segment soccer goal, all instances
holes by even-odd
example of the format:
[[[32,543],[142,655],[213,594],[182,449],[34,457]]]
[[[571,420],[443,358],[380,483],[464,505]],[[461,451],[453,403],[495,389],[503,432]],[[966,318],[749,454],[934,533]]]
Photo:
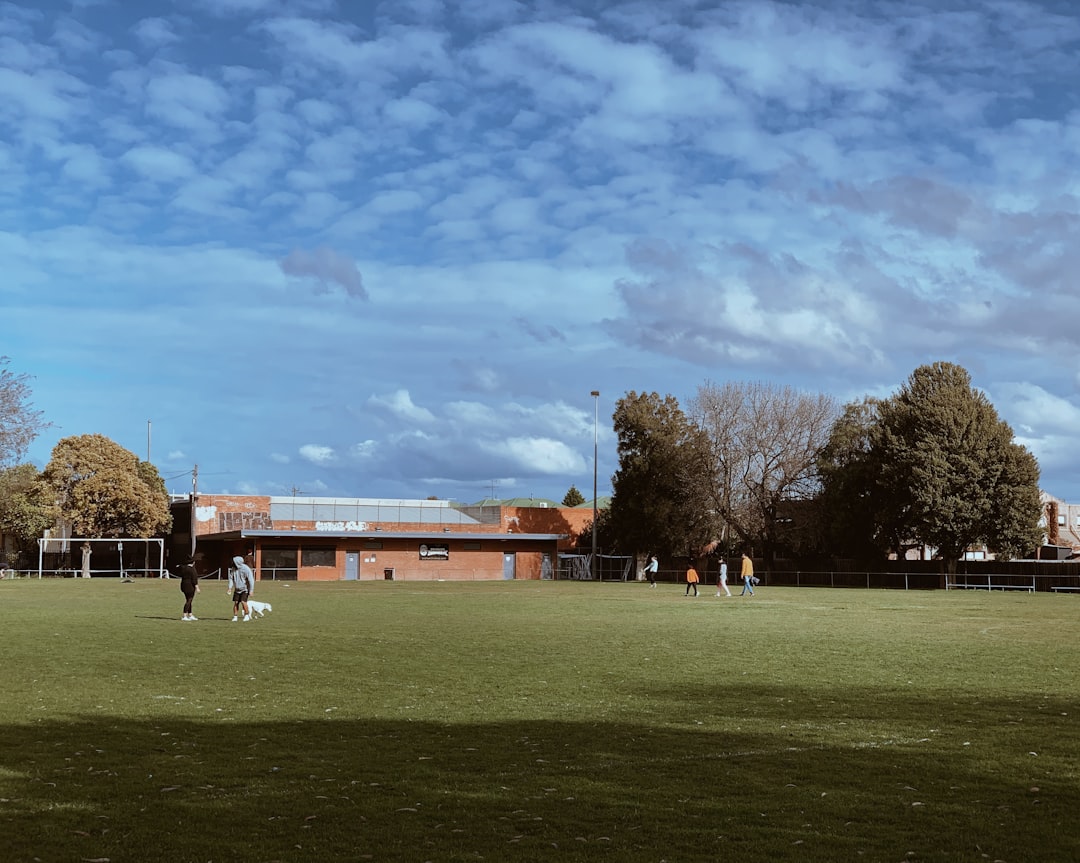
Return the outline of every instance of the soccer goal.
[[[77,577],[116,576],[123,578],[133,576],[168,577],[164,565],[165,551],[163,538],[56,538],[47,536],[38,539],[39,553],[38,578],[46,574]]]

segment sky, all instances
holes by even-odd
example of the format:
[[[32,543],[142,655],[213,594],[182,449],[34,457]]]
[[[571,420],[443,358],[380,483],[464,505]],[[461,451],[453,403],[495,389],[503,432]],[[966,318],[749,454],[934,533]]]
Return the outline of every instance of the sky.
[[[1080,290],[1080,6],[1047,0],[839,0],[835,2],[547,0],[139,0],[0,0],[0,347],[12,373],[30,375],[33,405],[49,423],[28,455],[41,468],[59,438],[98,432],[155,463],[170,490],[210,493],[476,500],[494,496],[562,499],[572,484],[591,500],[595,453],[599,495],[609,494],[617,457],[611,415],[628,391],[673,394],[685,408],[703,384],[760,381],[847,401],[894,394],[920,364],[959,362],[1039,461],[1045,491],[1080,502]]]

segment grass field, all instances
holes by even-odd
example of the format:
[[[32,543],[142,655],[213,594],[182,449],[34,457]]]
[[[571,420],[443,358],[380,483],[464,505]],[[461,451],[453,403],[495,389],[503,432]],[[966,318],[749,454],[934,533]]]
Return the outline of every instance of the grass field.
[[[1067,861],[1080,859],[1080,596],[762,588],[754,599],[685,598],[682,586],[532,582],[260,584],[257,597],[275,606],[266,619],[234,624],[223,584],[206,583],[196,601],[197,623],[181,623],[178,581],[0,581],[0,857],[5,861],[597,861]]]

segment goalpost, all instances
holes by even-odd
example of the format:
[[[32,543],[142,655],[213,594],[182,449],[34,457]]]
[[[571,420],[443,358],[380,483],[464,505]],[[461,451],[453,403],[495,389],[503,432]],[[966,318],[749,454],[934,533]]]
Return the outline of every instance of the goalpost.
[[[94,570],[86,566],[72,568],[47,570],[53,573],[71,571],[75,577],[79,577],[85,571],[90,578],[94,572],[103,573],[118,573],[120,578],[125,577],[124,556],[124,544],[138,544],[146,549],[145,559],[149,560],[149,549],[156,545],[158,552],[157,566],[155,571],[158,578],[165,578],[167,574],[164,567],[165,540],[161,538],[136,538],[132,537],[114,538],[56,538],[45,536],[37,540],[39,548],[38,575],[39,580],[45,571],[44,560],[46,554],[62,554],[71,552],[74,547],[83,548],[84,561],[87,556],[92,560],[92,543],[109,543],[114,544],[119,564],[119,569],[102,569]],[[129,571],[137,570],[147,572],[152,571],[141,567],[132,567]]]

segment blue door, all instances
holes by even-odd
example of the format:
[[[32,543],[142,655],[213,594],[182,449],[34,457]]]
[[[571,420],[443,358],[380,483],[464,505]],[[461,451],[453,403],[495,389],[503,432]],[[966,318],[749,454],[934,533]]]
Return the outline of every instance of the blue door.
[[[510,552],[511,553],[504,553],[503,570],[503,580],[511,580],[515,578],[515,562],[516,558],[514,553]]]
[[[345,564],[345,580],[357,580],[359,572],[359,553],[355,552],[347,552]]]

